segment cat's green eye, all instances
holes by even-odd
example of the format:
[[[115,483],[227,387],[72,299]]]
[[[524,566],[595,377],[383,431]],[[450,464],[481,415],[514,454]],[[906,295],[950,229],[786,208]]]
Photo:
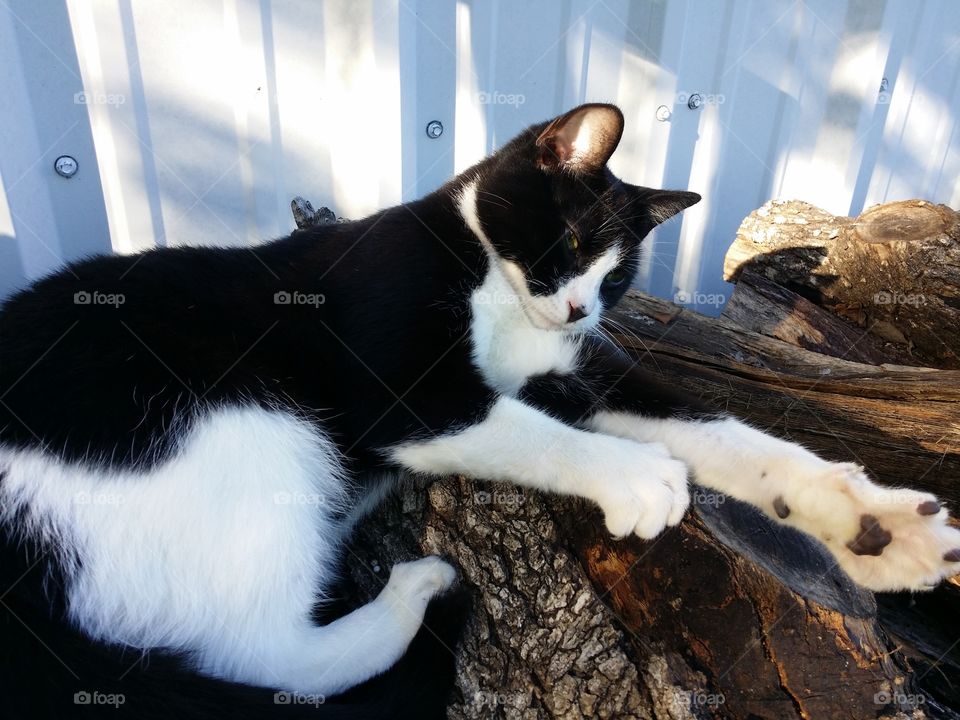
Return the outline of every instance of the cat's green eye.
[[[608,285],[620,285],[628,278],[624,270],[616,269],[607,274],[604,279],[604,283]]]
[[[572,231],[567,231],[566,242],[567,246],[570,250],[575,252],[579,250],[580,246],[580,242],[578,236]]]

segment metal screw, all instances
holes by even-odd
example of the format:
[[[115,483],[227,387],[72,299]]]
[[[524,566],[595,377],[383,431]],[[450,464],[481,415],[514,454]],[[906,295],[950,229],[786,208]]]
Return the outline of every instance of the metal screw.
[[[441,122],[437,120],[432,120],[426,126],[426,133],[429,138],[436,139],[440,137],[443,133],[443,126]]]
[[[57,158],[54,165],[55,171],[61,176],[68,179],[73,177],[78,172],[78,162],[72,156],[66,155],[62,155]]]
[[[687,103],[687,107],[692,110],[695,110],[702,106],[703,102],[703,99],[701,95],[696,93],[690,95]]]
[[[671,119],[672,115],[672,112],[668,106],[664,105],[660,105],[656,111],[656,119],[661,122],[665,122]]]

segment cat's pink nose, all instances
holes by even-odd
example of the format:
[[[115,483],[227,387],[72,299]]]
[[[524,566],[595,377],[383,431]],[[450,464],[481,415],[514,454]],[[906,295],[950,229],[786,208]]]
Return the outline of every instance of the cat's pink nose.
[[[571,303],[568,303],[569,311],[567,322],[572,323],[587,317],[587,314],[582,306],[576,306]]]

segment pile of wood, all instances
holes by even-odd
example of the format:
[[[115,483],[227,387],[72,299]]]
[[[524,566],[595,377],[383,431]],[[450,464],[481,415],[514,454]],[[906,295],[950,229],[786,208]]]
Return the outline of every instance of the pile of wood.
[[[447,555],[462,571],[462,582],[474,595],[473,615],[458,655],[460,681],[450,718],[633,718],[681,720],[696,718],[771,719],[960,718],[960,585],[955,580],[926,595],[877,595],[856,588],[827,556],[791,555],[791,531],[762,521],[750,507],[700,491],[694,494],[694,509],[681,526],[650,542],[609,539],[596,512],[583,502],[453,477],[394,497],[363,526],[351,550],[357,599],[377,593],[393,562],[429,552]],[[726,258],[725,276],[737,285],[721,317],[708,318],[658,299],[631,292],[616,312],[619,342],[668,383],[679,385],[775,434],[798,441],[832,459],[859,461],[879,482],[930,489],[960,512],[960,219],[947,207],[914,201],[880,206],[854,219],[830,215],[803,202],[770,203],[746,218]]]

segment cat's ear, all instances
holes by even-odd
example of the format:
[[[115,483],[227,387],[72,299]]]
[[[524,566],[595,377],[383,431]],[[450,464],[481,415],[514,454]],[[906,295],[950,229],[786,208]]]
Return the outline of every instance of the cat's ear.
[[[686,191],[660,190],[645,188],[639,188],[643,196],[643,201],[647,208],[649,216],[654,225],[659,225],[685,209],[695,204],[701,200],[701,196],[697,193]]]
[[[606,164],[619,143],[624,125],[623,113],[616,106],[607,104],[584,104],[553,120],[537,138],[538,162],[542,168],[550,170],[561,168],[570,170],[590,173],[598,171]]]

